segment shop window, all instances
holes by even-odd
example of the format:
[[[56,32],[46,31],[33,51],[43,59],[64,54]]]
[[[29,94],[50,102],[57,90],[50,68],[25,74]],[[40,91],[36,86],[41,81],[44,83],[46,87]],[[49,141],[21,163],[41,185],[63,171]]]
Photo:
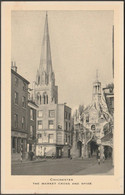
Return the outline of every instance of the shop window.
[[[53,120],[49,120],[49,129],[53,129],[54,127],[54,121]]]
[[[42,120],[39,120],[38,123],[38,129],[42,129],[43,127]]]
[[[48,137],[48,141],[49,143],[53,143],[54,142],[54,138],[53,134],[49,134]]]
[[[32,109],[30,109],[30,119],[33,120],[34,120],[34,110]]]
[[[14,114],[14,127],[17,128],[18,126],[18,115],[16,114]]]
[[[38,117],[43,117],[43,110],[39,110],[38,113]]]
[[[22,129],[25,129],[25,117],[22,117]]]
[[[18,104],[18,93],[16,91],[14,95],[15,104]]]
[[[49,116],[50,118],[54,118],[55,116],[55,110],[49,110]]]
[[[58,132],[57,135],[57,143],[60,144],[62,143],[62,133]]]
[[[22,107],[25,108],[26,108],[26,97],[23,96],[22,99]]]

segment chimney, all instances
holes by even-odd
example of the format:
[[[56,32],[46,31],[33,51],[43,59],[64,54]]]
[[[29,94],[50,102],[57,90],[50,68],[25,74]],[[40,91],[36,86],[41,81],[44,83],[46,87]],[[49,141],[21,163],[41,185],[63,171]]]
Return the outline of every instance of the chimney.
[[[16,63],[15,61],[11,61],[11,69],[12,69],[16,72],[17,72],[17,68]]]

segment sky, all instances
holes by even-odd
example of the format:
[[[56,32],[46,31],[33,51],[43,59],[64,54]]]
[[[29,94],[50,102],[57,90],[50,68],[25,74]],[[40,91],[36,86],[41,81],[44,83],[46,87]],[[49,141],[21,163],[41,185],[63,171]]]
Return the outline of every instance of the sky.
[[[69,106],[74,110],[81,104],[87,105],[91,103],[92,97],[92,85],[95,80],[96,76],[96,70],[98,69],[99,78],[103,88],[107,84],[113,82],[112,71],[112,35],[113,15],[113,11],[89,11],[48,11],[48,18],[50,41],[51,46],[52,62],[53,69],[55,73],[56,84],[58,87],[58,103],[62,103],[66,102],[68,106]],[[45,19],[46,11],[11,11],[11,58],[15,61],[18,68],[17,72],[25,78],[31,83],[29,87],[32,88],[32,84],[36,77],[36,73],[39,66],[44,28]]]

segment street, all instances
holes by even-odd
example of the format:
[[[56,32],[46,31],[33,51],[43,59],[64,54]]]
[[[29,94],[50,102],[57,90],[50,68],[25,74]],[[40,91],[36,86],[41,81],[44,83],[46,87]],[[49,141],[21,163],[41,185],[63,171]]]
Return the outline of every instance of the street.
[[[106,160],[104,164],[102,162],[99,166],[96,159],[97,158],[84,159],[84,160],[79,158],[77,159],[73,159],[71,160],[67,158],[62,158],[60,159],[46,159],[40,162],[35,162],[17,163],[12,163],[12,175],[85,175],[90,174],[88,175],[101,174],[107,174],[105,175],[113,174],[113,168],[111,160]]]

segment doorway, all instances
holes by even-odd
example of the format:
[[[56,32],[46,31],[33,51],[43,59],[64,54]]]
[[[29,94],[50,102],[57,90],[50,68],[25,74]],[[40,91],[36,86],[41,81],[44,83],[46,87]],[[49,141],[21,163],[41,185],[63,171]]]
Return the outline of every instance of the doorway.
[[[98,147],[97,143],[95,142],[97,141],[91,141],[90,144],[90,153],[91,157],[94,156],[96,156],[97,151]]]

